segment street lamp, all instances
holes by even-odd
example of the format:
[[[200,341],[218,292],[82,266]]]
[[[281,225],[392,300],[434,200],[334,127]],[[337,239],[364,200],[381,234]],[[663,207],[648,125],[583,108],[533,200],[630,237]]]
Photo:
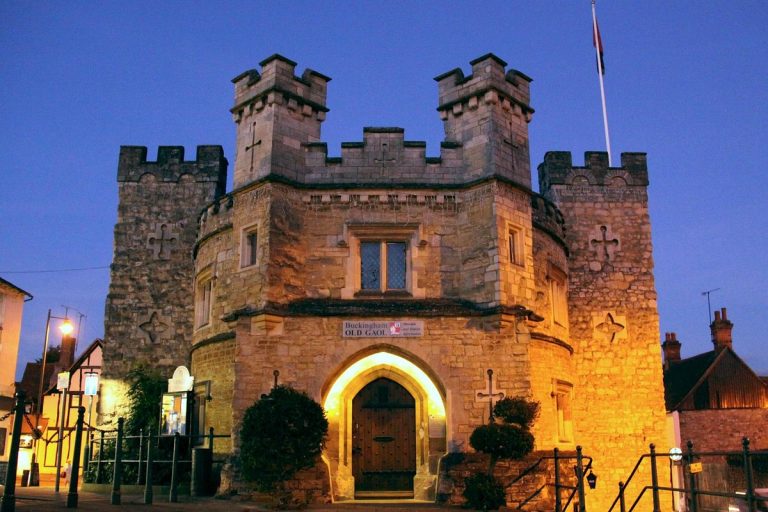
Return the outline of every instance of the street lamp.
[[[45,374],[50,333],[50,324],[52,319],[63,320],[59,328],[63,335],[68,335],[73,331],[74,327],[72,323],[67,316],[61,317],[52,315],[51,309],[49,308],[46,322],[45,335],[39,383],[39,389],[37,397],[35,432],[38,432],[41,418],[43,402],[43,396],[45,380]],[[37,442],[37,435],[33,442],[33,450],[32,454],[29,481],[30,486],[39,485],[39,474],[36,460]]]

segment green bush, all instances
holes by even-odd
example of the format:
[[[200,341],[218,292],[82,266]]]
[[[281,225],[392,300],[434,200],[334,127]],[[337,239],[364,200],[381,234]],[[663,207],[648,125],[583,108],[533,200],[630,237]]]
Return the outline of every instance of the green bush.
[[[505,423],[516,424],[528,431],[538,417],[540,410],[540,404],[535,401],[531,401],[521,397],[508,397],[498,401],[493,408],[494,416],[502,419]]]
[[[286,386],[278,386],[246,410],[240,433],[240,462],[244,478],[254,482],[261,491],[274,491],[280,483],[290,479],[301,469],[313,467],[324,446],[328,428],[328,423],[322,407],[305,393]]]
[[[496,510],[506,503],[504,488],[492,475],[484,473],[479,473],[468,477],[465,481],[465,486],[464,496],[467,500],[467,505],[473,509],[487,511],[492,510]]]
[[[490,455],[492,459],[492,467],[498,459],[506,458],[517,459],[523,458],[533,450],[534,438],[530,432],[513,425],[494,423],[477,427],[470,436],[470,445],[476,450]]]

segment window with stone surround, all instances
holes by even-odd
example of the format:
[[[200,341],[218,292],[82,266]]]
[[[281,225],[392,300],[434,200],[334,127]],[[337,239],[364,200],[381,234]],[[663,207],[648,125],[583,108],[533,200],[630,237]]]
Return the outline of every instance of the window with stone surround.
[[[349,258],[347,262],[347,283],[344,291],[356,297],[371,295],[392,295],[413,296],[414,288],[414,274],[413,265],[414,249],[418,243],[418,225],[412,224],[395,225],[389,224],[366,224],[364,225],[347,225],[347,232],[349,243]]]
[[[522,229],[516,226],[510,225],[508,229],[508,243],[509,259],[510,263],[521,266],[524,266],[524,258]]]
[[[574,438],[573,433],[573,425],[571,405],[573,388],[571,384],[563,381],[556,380],[554,383],[553,398],[555,399],[557,428],[557,438],[558,442],[573,442]]]
[[[213,281],[211,271],[206,271],[197,276],[196,280],[195,293],[195,328],[199,328],[209,324],[210,320],[212,303],[212,291]]]
[[[548,266],[547,277],[550,298],[551,314],[553,322],[562,326],[566,326],[568,317],[567,292],[567,276],[563,270],[550,263]]]
[[[241,237],[240,264],[241,269],[253,266],[257,264],[258,233],[255,226],[250,226],[243,229]]]

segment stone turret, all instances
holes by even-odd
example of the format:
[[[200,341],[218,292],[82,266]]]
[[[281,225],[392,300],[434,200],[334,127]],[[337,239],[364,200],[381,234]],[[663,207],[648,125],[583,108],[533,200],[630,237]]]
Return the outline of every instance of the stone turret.
[[[711,336],[712,342],[716,350],[721,350],[725,348],[732,348],[732,335],[733,323],[727,319],[727,311],[724,307],[719,311],[714,312],[715,317],[714,321],[710,324]]]
[[[507,178],[526,188],[531,187],[528,130],[527,126],[534,111],[530,106],[529,77],[515,69],[505,70],[506,62],[491,53],[471,61],[472,74],[466,77],[461,69],[457,68],[435,78],[439,87],[439,103],[438,110],[444,123],[446,142],[462,144],[465,168],[465,179],[470,180],[495,175]]]
[[[320,141],[320,127],[328,110],[325,105],[328,77],[307,68],[300,78],[294,75],[296,63],[282,56],[276,54],[261,62],[261,73],[254,69],[244,72],[231,80],[235,85],[235,104],[231,111],[237,127],[234,184],[235,190],[269,175],[278,175],[298,182],[304,171],[305,145]]]

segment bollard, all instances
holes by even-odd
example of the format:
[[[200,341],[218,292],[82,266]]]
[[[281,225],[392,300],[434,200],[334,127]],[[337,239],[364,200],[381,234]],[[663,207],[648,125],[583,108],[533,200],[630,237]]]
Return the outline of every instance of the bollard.
[[[553,451],[554,463],[554,469],[555,491],[555,512],[562,512],[562,505],[560,491],[560,483],[559,460],[559,449],[555,447]]]
[[[78,409],[78,414],[76,427],[74,451],[72,455],[71,470],[69,485],[69,491],[67,495],[67,508],[77,508],[78,504],[78,479],[80,467],[80,458],[85,408],[81,405]]]
[[[651,468],[652,486],[653,508],[653,512],[661,512],[660,505],[659,490],[658,475],[656,461],[656,457],[655,444],[651,442],[650,447]]]
[[[584,474],[582,452],[582,448],[579,444],[576,448],[577,456],[577,485],[579,501],[579,512],[586,512],[585,495],[583,483],[584,483]]]
[[[153,466],[153,452],[152,433],[150,428],[148,432],[147,454],[145,480],[144,503],[147,504],[152,504],[153,500]]]
[[[102,456],[104,448],[104,436],[105,432],[100,430],[99,450],[96,470],[95,483],[100,484],[102,483]]]
[[[25,395],[21,390],[16,393],[16,402],[14,412],[14,416],[13,431],[11,439],[11,443],[3,496],[0,502],[0,512],[15,512],[15,488],[17,467],[23,416],[24,416],[24,403]]]
[[[178,501],[178,463],[178,455],[180,434],[176,431],[174,434],[172,458],[171,479],[171,483],[169,495],[169,502],[174,503]]]
[[[124,419],[122,417],[118,419],[117,437],[116,440],[114,464],[113,481],[111,500],[111,505],[121,505],[121,491],[122,465],[121,461],[122,453],[122,444]]]

